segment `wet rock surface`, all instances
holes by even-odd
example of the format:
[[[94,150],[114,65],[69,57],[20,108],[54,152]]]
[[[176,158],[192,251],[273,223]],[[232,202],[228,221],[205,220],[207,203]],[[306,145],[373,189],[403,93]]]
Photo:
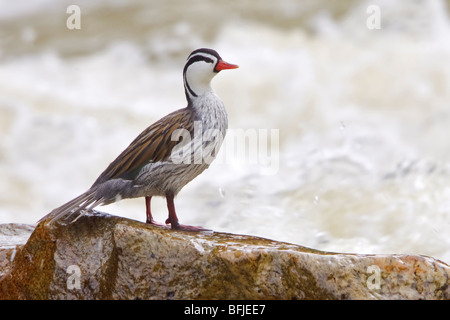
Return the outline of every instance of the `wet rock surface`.
[[[10,271],[13,261],[18,250],[20,250],[27,241],[34,229],[34,226],[23,224],[18,224],[12,223],[10,224],[0,224],[0,279],[4,276]]]
[[[136,221],[104,214],[85,216],[73,223],[65,225],[40,223],[36,227],[16,224],[0,225],[0,299],[7,299],[450,299],[449,281],[450,267],[443,262],[429,257],[408,255],[365,255],[322,252],[297,245],[250,236],[213,232],[192,233],[155,227]]]

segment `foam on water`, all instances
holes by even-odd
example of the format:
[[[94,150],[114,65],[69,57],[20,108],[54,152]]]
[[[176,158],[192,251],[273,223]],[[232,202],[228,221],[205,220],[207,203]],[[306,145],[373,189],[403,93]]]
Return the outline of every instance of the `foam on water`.
[[[446,8],[443,1],[425,1],[419,6],[409,2],[367,1],[348,8],[338,21],[325,6],[309,18],[308,26],[279,26],[274,22],[243,18],[250,15],[252,3],[243,2],[242,9],[247,15],[220,18],[215,36],[203,39],[196,35],[189,42],[185,36],[197,28],[194,21],[180,21],[159,33],[152,29],[144,43],[130,39],[114,39],[102,48],[93,47],[89,53],[71,56],[46,48],[14,57],[8,56],[0,64],[0,173],[0,221],[33,223],[52,209],[87,189],[106,166],[144,128],[162,116],[185,105],[181,71],[189,51],[198,46],[215,47],[226,61],[240,65],[239,69],[221,73],[214,81],[213,86],[224,101],[229,113],[230,130],[247,129],[279,129],[279,166],[276,174],[264,174],[260,166],[246,163],[246,159],[224,157],[184,189],[176,200],[179,217],[183,224],[201,225],[220,231],[251,234],[331,251],[369,253],[411,253],[429,255],[450,262],[450,140],[446,138],[449,134],[450,114],[450,32]],[[100,210],[144,221],[143,199],[123,201]],[[366,8],[370,3],[381,6],[382,23],[380,31],[366,28]],[[164,200],[154,201],[154,212],[159,221],[165,220],[166,210]],[[284,1],[286,20],[302,11],[292,1]]]

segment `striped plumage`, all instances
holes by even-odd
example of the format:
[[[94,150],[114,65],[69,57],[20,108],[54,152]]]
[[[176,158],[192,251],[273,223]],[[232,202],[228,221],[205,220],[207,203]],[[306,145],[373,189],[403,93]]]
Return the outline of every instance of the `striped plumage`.
[[[165,224],[171,224],[172,229],[195,230],[203,230],[200,228],[180,225],[176,215],[173,200],[175,196],[184,186],[207,168],[220,147],[227,129],[227,116],[223,103],[215,94],[210,85],[212,79],[220,70],[237,68],[237,66],[225,63],[215,50],[202,48],[194,51],[189,55],[183,71],[183,77],[186,96],[188,103],[187,107],[173,112],[159,120],[143,131],[103,172],[86,192],[51,212],[40,220],[48,220],[52,222],[79,212],[77,219],[88,210],[126,198],[145,197],[147,223],[158,224],[153,220],[150,208],[151,196],[164,196],[167,200],[169,216]]]

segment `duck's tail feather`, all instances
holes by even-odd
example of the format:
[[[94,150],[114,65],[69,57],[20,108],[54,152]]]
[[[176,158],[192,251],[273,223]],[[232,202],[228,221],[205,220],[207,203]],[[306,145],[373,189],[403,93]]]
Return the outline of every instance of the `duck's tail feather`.
[[[62,219],[67,220],[74,214],[78,213],[77,217],[68,223],[71,223],[77,220],[86,213],[86,212],[103,203],[103,198],[100,200],[92,190],[88,190],[88,191],[84,193],[70,201],[55,209],[45,216],[38,221],[39,222],[46,220],[49,225],[57,221]]]

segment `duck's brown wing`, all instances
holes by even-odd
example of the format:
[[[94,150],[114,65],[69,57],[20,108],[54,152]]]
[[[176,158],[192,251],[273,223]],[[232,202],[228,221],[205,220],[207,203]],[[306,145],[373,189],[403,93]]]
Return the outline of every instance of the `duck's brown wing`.
[[[120,178],[132,180],[139,172],[143,166],[149,163],[168,160],[171,155],[173,147],[180,141],[173,139],[172,135],[176,129],[184,129],[193,132],[194,124],[194,120],[192,112],[188,108],[184,108],[171,113],[156,122],[143,131],[107,168],[103,172],[97,179],[93,185],[95,186],[111,179]]]

